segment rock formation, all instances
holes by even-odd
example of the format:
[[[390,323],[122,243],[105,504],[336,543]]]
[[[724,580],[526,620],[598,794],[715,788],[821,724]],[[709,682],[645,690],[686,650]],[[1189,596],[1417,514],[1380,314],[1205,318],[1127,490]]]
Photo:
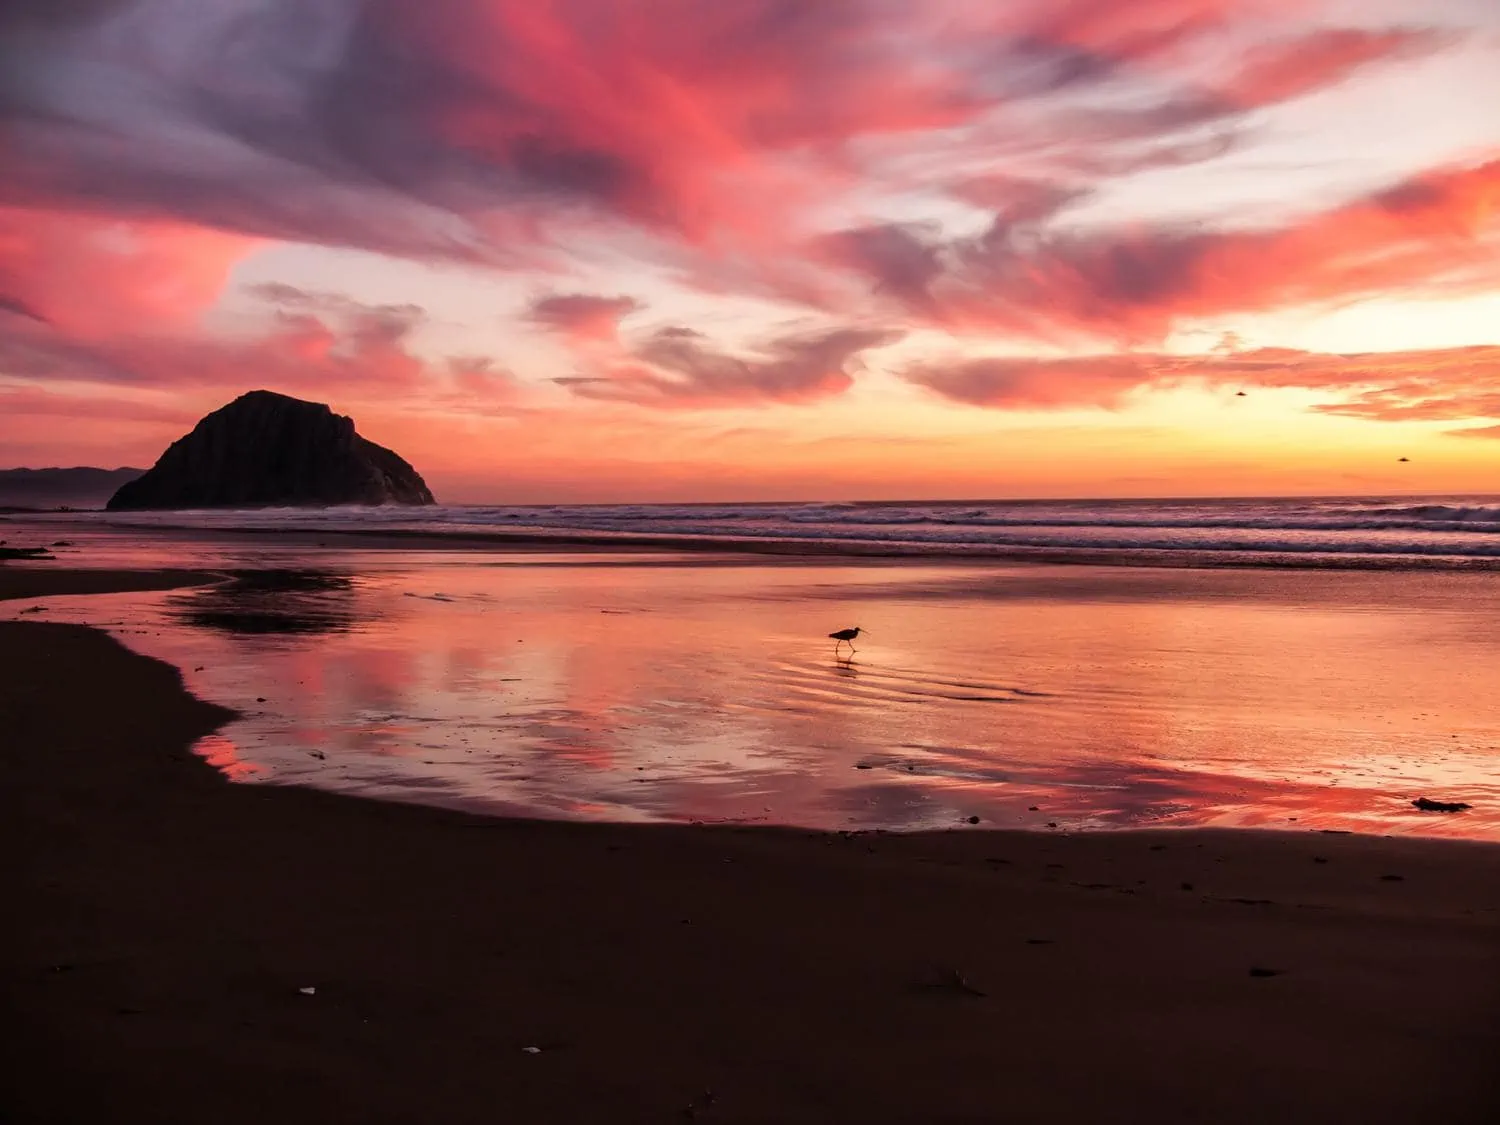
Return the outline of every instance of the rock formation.
[[[414,468],[396,454],[357,435],[352,418],[334,414],[329,407],[258,389],[205,416],[190,433],[172,444],[145,475],[122,486],[107,503],[109,510],[362,504],[433,504],[433,496]]]

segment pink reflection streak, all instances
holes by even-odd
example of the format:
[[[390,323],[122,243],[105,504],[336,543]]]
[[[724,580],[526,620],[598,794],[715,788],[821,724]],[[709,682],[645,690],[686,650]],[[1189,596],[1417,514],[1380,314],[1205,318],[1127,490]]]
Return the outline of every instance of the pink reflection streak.
[[[193,752],[219,771],[230,781],[247,781],[263,771],[262,767],[241,757],[241,751],[232,740],[221,734],[210,734],[200,739],[193,748]]]
[[[206,740],[198,753],[229,776],[339,788],[377,780],[405,798],[586,817],[763,821],[824,826],[955,827],[974,812],[986,827],[1227,825],[1495,836],[1495,783],[1483,750],[1500,730],[1491,649],[1500,582],[1489,578],[1095,571],[1086,569],[508,567],[503,570],[445,565],[368,582],[368,628],[288,643],[302,648],[292,666],[282,648],[268,662],[236,665],[232,652],[194,654],[232,699],[262,691],[272,700],[231,730],[260,760],[251,766],[228,739]],[[857,621],[873,631],[852,665],[836,665],[821,632]],[[1408,803],[1419,795],[1470,800],[1475,811],[1455,818],[1418,814]],[[406,592],[451,594],[451,603],[405,598]]]

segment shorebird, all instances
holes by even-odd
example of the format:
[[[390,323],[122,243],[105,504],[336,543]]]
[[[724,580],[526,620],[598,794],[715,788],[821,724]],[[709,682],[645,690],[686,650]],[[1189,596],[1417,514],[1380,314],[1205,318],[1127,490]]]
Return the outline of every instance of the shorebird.
[[[835,652],[837,653],[842,643],[849,643],[851,652],[855,651],[853,641],[862,631],[860,627],[845,628],[827,635],[836,641]]]

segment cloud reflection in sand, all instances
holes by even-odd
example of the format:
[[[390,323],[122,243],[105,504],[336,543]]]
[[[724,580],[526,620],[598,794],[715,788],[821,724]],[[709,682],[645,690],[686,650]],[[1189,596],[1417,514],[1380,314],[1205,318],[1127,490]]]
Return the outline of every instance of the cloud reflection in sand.
[[[1486,755],[1500,740],[1500,670],[1491,659],[1500,576],[1129,571],[1068,568],[801,565],[635,566],[604,556],[544,559],[406,554],[377,561],[322,552],[317,562],[207,590],[74,601],[101,617],[143,625],[124,640],[184,667],[193,690],[246,712],[228,731],[242,777],[525,815],[782,823],[823,827],[903,829],[966,824],[1036,828],[1211,824],[1430,832],[1500,837],[1500,790]],[[851,664],[836,661],[824,633],[857,620],[873,631]],[[1458,795],[1477,807],[1461,817],[1421,816],[1407,802],[1430,793]]]

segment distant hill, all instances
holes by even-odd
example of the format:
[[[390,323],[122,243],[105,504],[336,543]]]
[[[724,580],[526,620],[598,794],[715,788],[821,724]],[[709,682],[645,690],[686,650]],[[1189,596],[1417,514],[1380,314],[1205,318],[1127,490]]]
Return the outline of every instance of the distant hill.
[[[0,506],[53,509],[61,506],[102,508],[119,487],[142,476],[146,470],[128,467],[109,469],[90,467],[32,469],[22,468],[0,470]]]

